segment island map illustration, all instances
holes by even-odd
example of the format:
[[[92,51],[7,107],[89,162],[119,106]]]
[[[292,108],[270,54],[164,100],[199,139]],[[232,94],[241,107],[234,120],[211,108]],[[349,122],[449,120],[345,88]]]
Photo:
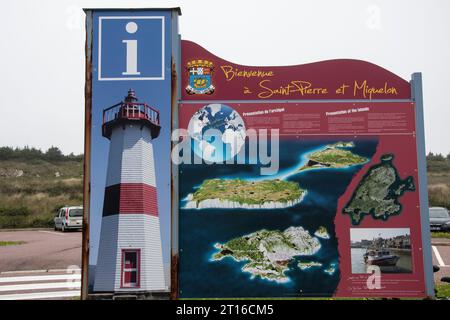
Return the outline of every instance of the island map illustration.
[[[180,272],[189,276],[184,277],[182,297],[199,296],[247,296],[300,295],[304,292],[316,295],[332,295],[340,281],[339,256],[333,220],[336,214],[338,199],[345,191],[355,175],[364,166],[371,166],[352,194],[352,198],[340,214],[349,216],[355,226],[366,216],[386,220],[392,215],[401,214],[400,200],[405,191],[415,191],[412,177],[400,178],[394,163],[395,154],[384,154],[377,163],[373,158],[378,144],[376,137],[362,139],[286,139],[280,141],[280,172],[273,176],[262,176],[257,173],[258,165],[243,164],[237,165],[215,164],[214,170],[208,170],[206,166],[180,165],[183,176],[180,186],[180,224],[182,228],[192,230],[192,234],[181,233],[180,242],[181,256],[186,253],[189,257]],[[239,114],[230,107],[219,104],[202,108],[194,114],[189,125],[194,152],[200,155],[206,154],[209,159],[228,159],[236,155],[245,144],[245,126]],[[242,139],[237,148],[224,147],[223,150],[231,150],[231,154],[214,154],[214,144],[204,139],[201,131],[212,127],[222,132],[222,144]],[[225,286],[219,285],[224,278],[237,285]]]

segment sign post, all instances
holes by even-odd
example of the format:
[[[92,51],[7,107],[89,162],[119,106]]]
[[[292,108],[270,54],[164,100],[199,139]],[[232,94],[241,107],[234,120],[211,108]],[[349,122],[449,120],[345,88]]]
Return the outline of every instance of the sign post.
[[[411,81],[412,97],[416,107],[416,126],[417,146],[418,168],[418,172],[420,183],[420,188],[419,192],[420,196],[420,205],[423,248],[424,269],[427,295],[430,297],[435,297],[432,259],[431,246],[431,237],[429,219],[428,188],[426,158],[425,140],[424,119],[423,94],[422,91],[422,77],[421,73],[413,73]]]

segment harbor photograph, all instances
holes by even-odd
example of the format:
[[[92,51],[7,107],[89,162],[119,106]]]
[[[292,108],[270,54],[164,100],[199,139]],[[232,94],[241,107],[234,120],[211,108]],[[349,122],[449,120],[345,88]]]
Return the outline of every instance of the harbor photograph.
[[[358,274],[371,273],[374,266],[379,267],[382,273],[412,273],[411,245],[410,238],[410,228],[350,228],[351,238],[351,254],[352,274]]]

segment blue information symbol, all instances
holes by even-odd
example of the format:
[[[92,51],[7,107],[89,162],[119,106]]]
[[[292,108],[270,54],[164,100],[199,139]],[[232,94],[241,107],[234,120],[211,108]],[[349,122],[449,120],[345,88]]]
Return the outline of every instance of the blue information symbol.
[[[109,16],[101,16],[99,19],[99,28],[98,33],[99,37],[98,70],[98,81],[117,80],[164,80],[165,76],[164,59],[164,16],[139,16],[131,17]]]

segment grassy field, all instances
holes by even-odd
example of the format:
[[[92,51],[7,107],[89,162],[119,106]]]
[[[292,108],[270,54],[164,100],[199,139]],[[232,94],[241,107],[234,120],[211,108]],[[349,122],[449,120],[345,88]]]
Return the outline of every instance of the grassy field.
[[[438,155],[431,155],[427,156],[428,185],[429,198],[430,206],[438,206],[445,207],[450,209],[450,156],[445,157]]]
[[[0,247],[5,246],[11,246],[20,245],[26,243],[23,241],[0,241]]]
[[[81,157],[64,157],[53,159],[38,158],[28,159],[21,157],[14,159],[0,159],[0,228],[51,227],[54,213],[63,205],[82,205],[82,189],[83,163]]]
[[[450,232],[431,232],[431,237],[434,238],[445,238],[450,239]]]
[[[436,297],[441,299],[444,298],[450,298],[450,284],[437,284],[436,287]]]

